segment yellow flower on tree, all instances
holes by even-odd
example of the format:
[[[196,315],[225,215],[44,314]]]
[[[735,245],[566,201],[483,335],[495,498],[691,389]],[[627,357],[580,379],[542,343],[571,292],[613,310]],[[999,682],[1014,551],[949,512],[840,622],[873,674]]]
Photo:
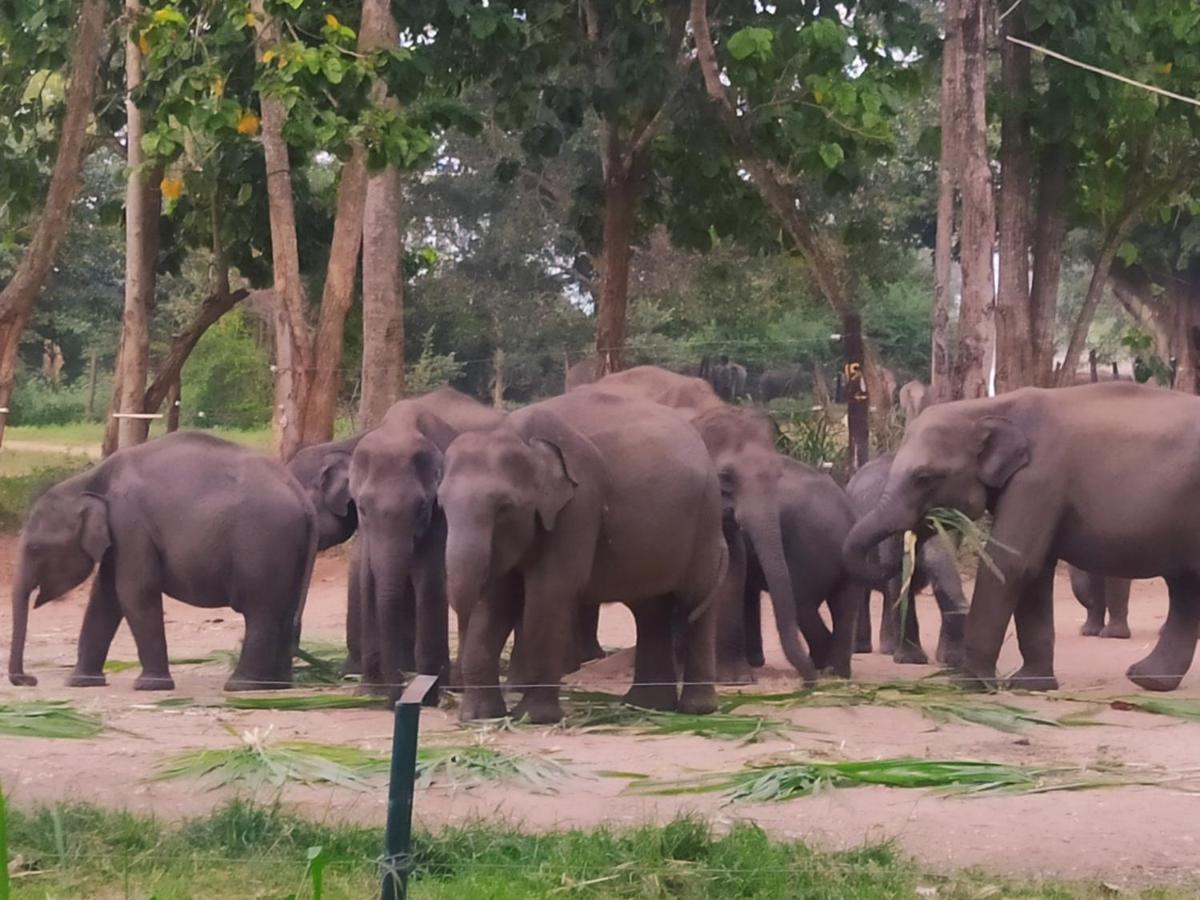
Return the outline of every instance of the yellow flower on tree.
[[[146,34],[145,30],[139,32],[137,42],[138,48],[143,56],[148,56],[152,51],[152,49]]]
[[[238,117],[236,127],[239,134],[250,136],[258,135],[260,120],[257,114],[250,110],[243,110]]]
[[[223,96],[225,84],[223,78],[218,76],[211,81],[211,89],[214,96],[219,97]]]
[[[329,14],[325,14],[325,22],[326,26],[332,29],[338,28],[340,24],[336,16]]]
[[[183,182],[181,178],[163,177],[160,183],[160,189],[163,197],[169,201],[175,201],[179,199],[183,192]]]

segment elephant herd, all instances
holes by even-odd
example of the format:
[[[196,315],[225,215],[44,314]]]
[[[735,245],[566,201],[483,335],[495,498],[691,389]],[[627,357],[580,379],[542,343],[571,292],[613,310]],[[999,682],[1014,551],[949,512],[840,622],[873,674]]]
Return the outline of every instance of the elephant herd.
[[[703,380],[643,365],[506,414],[448,388],[395,404],[378,427],[352,438],[305,448],[286,466],[206,434],[180,433],[116,453],[97,466],[46,491],[32,506],[22,533],[14,583],[10,681],[36,685],[23,662],[30,597],[37,607],[80,585],[98,565],[82,625],[72,686],[103,685],[106,654],[121,619],[129,622],[142,668],[136,689],[172,689],[162,615],[162,594],[199,606],[230,606],[245,617],[246,639],[227,690],[288,686],[315,553],[351,539],[346,670],[361,672],[363,690],[397,695],[408,672],[431,674],[462,693],[462,717],[495,718],[508,712],[501,686],[502,649],[514,639],[506,686],[523,695],[511,714],[544,723],[560,719],[559,684],[564,674],[602,653],[596,635],[599,604],[620,601],[632,612],[637,630],[631,704],[705,714],[716,708],[716,684],[748,681],[763,661],[759,597],[768,592],[785,658],[807,684],[825,670],[849,678],[853,653],[871,650],[869,591],[885,594],[880,648],[900,662],[925,662],[913,604],[898,614],[903,532],[917,532],[917,566],[908,591],[931,584],[943,619],[936,655],[973,686],[995,686],[997,657],[1011,619],[1024,661],[1015,683],[1034,690],[1055,688],[1052,578],[1059,559],[1071,563],[1073,588],[1089,610],[1085,632],[1127,637],[1128,578],[1165,577],[1171,606],[1154,650],[1128,673],[1144,689],[1171,690],[1191,665],[1200,618],[1200,399],[1154,388],[1112,383],[1054,390],[1026,389],[994,398],[932,405],[913,417],[899,451],[866,464],[844,489],[826,475],[777,453],[775,424],[762,410],[727,403]],[[980,567],[971,604],[964,597],[952,550],[923,524],[933,507],[953,507],[973,519],[992,513],[991,569]],[[448,609],[456,613],[459,651],[451,657]]]

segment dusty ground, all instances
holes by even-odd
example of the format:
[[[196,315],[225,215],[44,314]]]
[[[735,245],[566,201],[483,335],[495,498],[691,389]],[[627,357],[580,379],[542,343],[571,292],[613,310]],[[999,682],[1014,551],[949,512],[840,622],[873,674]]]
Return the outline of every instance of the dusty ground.
[[[1200,724],[1099,707],[1104,726],[1084,728],[1033,727],[1017,736],[970,724],[935,725],[915,712],[882,708],[804,710],[778,713],[811,730],[749,746],[693,737],[630,737],[534,728],[485,734],[481,739],[565,762],[572,774],[554,794],[544,795],[513,785],[424,791],[417,798],[417,818],[428,825],[485,817],[540,828],[661,821],[690,810],[722,823],[748,818],[777,834],[837,849],[888,838],[928,865],[947,870],[975,866],[998,872],[1131,883],[1190,880],[1200,874],[1200,795],[1152,787],[962,799],[883,787],[833,791],[784,803],[728,806],[715,794],[673,798],[630,796],[625,780],[595,775],[608,769],[675,778],[693,771],[734,769],[747,760],[794,749],[813,754],[862,758],[905,755],[1021,762],[1067,763],[1106,759],[1184,769],[1199,765]],[[0,700],[65,698],[103,712],[111,730],[92,741],[48,741],[0,737],[0,779],[14,803],[25,806],[56,800],[84,801],[178,816],[203,812],[227,798],[227,788],[210,791],[191,782],[149,780],[156,767],[175,750],[236,745],[241,731],[273,729],[272,739],[302,738],[384,749],[389,745],[390,718],[384,711],[242,712],[210,708],[168,712],[145,705],[162,697],[133,693],[134,670],[112,675],[107,689],[75,690],[64,688],[86,595],[78,594],[32,615],[27,667],[42,679],[36,690],[0,686]],[[1122,676],[1127,665],[1145,654],[1166,612],[1166,594],[1161,582],[1137,583],[1133,593],[1130,642],[1079,638],[1082,611],[1071,597],[1064,573],[1057,582],[1058,672],[1064,692],[1109,697],[1136,691]],[[241,618],[229,611],[202,611],[167,600],[167,629],[172,657],[198,656],[239,645]],[[382,824],[385,814],[385,792],[287,785],[282,800],[310,815]],[[341,641],[346,560],[335,554],[319,560],[306,620],[306,638]],[[176,667],[177,696],[217,699],[226,673],[221,664]],[[628,653],[594,664],[571,680],[602,690],[625,690]],[[477,730],[460,730],[452,711],[427,711],[422,721],[424,740],[464,743],[479,739]],[[916,678],[930,673],[931,667],[900,667],[876,655],[855,657],[857,679]],[[632,644],[632,621],[622,607],[608,607],[602,616],[602,641],[612,649]],[[776,642],[768,635],[768,666],[760,674],[758,690],[790,690],[795,687]],[[1079,707],[1067,700],[1021,697],[1019,703],[1056,717]],[[11,539],[0,542],[0,589],[7,598],[14,548]],[[928,649],[934,645],[937,618],[931,597],[920,599]],[[132,640],[122,627],[111,658],[136,659]],[[1178,694],[1200,697],[1200,675],[1191,674]],[[1010,672],[1019,662],[1011,635],[1001,663]],[[10,634],[7,605],[0,609],[0,636]]]

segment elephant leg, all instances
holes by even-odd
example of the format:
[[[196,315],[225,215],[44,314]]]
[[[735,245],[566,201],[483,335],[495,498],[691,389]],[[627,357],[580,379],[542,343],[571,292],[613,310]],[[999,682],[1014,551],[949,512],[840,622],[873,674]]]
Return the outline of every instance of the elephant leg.
[[[871,591],[867,589],[861,601],[861,606],[856,625],[856,633],[854,653],[871,653],[873,649],[870,600],[871,600]]]
[[[1108,619],[1107,623],[1100,632],[1101,638],[1127,639],[1131,637],[1131,633],[1128,622],[1128,613],[1131,584],[1130,579],[1108,578],[1105,581],[1105,603]]]
[[[223,688],[228,691],[242,691],[286,688],[291,686],[290,654],[290,634],[288,622],[276,609],[250,603],[244,606],[245,636],[237,665]],[[288,667],[286,671],[281,669],[282,661],[285,657],[284,648],[288,651],[286,655]]]
[[[578,610],[577,627],[577,638],[579,649],[579,661],[580,665],[587,662],[604,658],[606,654],[599,641],[598,634],[600,611],[599,605],[585,605]]]
[[[1072,590],[1076,598],[1085,608],[1087,612],[1085,623],[1081,626],[1080,633],[1084,636],[1095,636],[1100,635],[1105,625],[1105,579],[1071,566],[1068,571]]]
[[[746,660],[751,668],[762,668],[765,664],[762,630],[762,590],[759,585],[747,581],[743,600]]]
[[[520,617],[521,629],[515,645],[526,648],[520,655],[520,668],[529,685],[512,713],[515,718],[527,717],[534,724],[547,724],[559,721],[563,717],[559,696],[559,686],[565,667],[565,654],[573,640],[576,604],[580,602],[580,581],[575,581],[574,573],[558,571],[555,566],[569,564],[569,560],[558,561],[558,554],[549,553],[546,558],[552,562],[532,567],[525,572],[523,609]],[[663,652],[670,654],[669,630]]]
[[[629,606],[636,621],[637,636],[635,654],[633,685],[625,696],[625,702],[638,707],[662,710],[675,710],[678,704],[677,677],[671,638],[671,623],[675,604],[668,598],[658,598]]]
[[[827,664],[838,677],[849,679],[851,675],[852,658],[855,638],[857,634],[857,619],[864,604],[863,596],[868,593],[862,585],[854,582],[848,582],[839,586],[829,598],[831,618],[833,623],[832,644]]]
[[[416,641],[415,652],[415,671],[420,674],[435,675],[439,677],[439,685],[429,692],[424,699],[425,706],[437,706],[439,699],[439,687],[445,683],[449,673],[449,630],[448,601],[445,564],[445,519],[438,516],[429,532],[424,536],[417,547],[413,576],[416,599],[415,622]]]
[[[359,566],[360,620],[360,649],[362,665],[362,673],[358,693],[369,695],[386,695],[387,691],[382,658],[384,639],[380,632],[381,614],[375,585],[365,558],[362,558]]]
[[[964,687],[991,689],[995,687],[996,664],[1016,604],[1013,585],[1000,581],[988,566],[981,566],[978,572],[973,599],[967,617],[964,646],[964,660],[963,673],[955,680]]]
[[[124,568],[117,568],[114,578],[121,613],[128,624],[136,645],[142,672],[135,681],[135,690],[173,690],[175,686],[170,674],[164,624],[162,599],[155,563],[151,561],[151,553],[148,552],[129,559]],[[291,638],[290,627],[287,638]]]
[[[1167,618],[1160,630],[1157,643],[1149,655],[1129,668],[1126,676],[1141,688],[1154,691],[1167,691],[1176,689],[1190,667],[1195,653],[1197,638],[1200,633],[1200,578],[1190,573],[1168,578],[1169,606]]]
[[[879,652],[884,655],[894,655],[899,643],[899,604],[901,580],[898,576],[887,580],[882,591],[883,600],[880,623]]]
[[[1046,566],[1044,570],[1020,597],[1014,612],[1018,644],[1024,663],[1011,679],[1011,687],[1037,691],[1058,689],[1058,683],[1054,673],[1054,642],[1053,582],[1056,560]]]
[[[920,643],[920,628],[916,600],[921,584],[915,573],[909,584],[906,596],[895,612],[897,625],[896,629],[901,638],[893,653],[893,661],[899,664],[909,664],[924,665],[928,663],[928,657]]]
[[[507,710],[499,684],[499,661],[504,645],[513,629],[521,608],[521,593],[517,581],[507,579],[490,588],[475,606],[469,617],[465,639],[460,646],[460,656],[463,692],[460,717],[463,721],[504,717]]]
[[[88,604],[85,612],[79,640],[77,662],[74,670],[66,683],[72,687],[104,687],[107,683],[104,667],[111,644],[122,617],[115,587],[112,563],[106,560],[102,562],[91,587]]]
[[[716,679],[722,683],[731,684],[752,683],[754,679],[747,658],[748,652],[747,605],[751,588],[758,589],[749,581],[747,548],[740,532],[727,523],[725,531],[729,560],[725,576],[721,583],[717,600]],[[758,639],[761,645],[761,632]]]
[[[362,656],[363,614],[360,595],[359,542],[355,541],[351,553],[348,572],[346,632],[347,656],[341,667],[341,675],[361,675],[363,670]]]
[[[941,616],[938,645],[935,654],[936,661],[948,666],[961,666],[963,659],[963,645],[966,614],[968,607],[954,553],[939,538],[934,541],[927,541],[924,550],[922,565],[933,590]]]

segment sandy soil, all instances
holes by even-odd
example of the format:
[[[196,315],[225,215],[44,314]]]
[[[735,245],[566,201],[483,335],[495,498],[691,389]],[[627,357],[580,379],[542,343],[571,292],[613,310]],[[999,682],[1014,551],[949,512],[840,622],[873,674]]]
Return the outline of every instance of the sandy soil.
[[[964,799],[883,787],[833,791],[784,803],[729,806],[716,796],[650,797],[629,795],[627,780],[597,775],[607,769],[674,778],[696,771],[734,769],[746,761],[792,750],[829,757],[866,758],[903,755],[1039,763],[1075,763],[1101,759],[1182,769],[1198,766],[1200,724],[1097,707],[1102,726],[1082,728],[1033,727],[1018,735],[969,724],[935,725],[915,712],[883,708],[803,710],[779,713],[809,730],[747,746],[695,737],[632,737],[535,728],[483,733],[459,728],[453,711],[428,711],[422,719],[423,741],[461,743],[477,740],[560,760],[571,773],[554,794],[538,794],[518,785],[421,792],[415,814],[426,825],[485,818],[541,829],[663,821],[683,812],[697,812],[721,824],[750,819],[776,834],[836,849],[887,839],[926,864],[945,871],[972,866],[1003,873],[1101,879],[1114,884],[1193,879],[1200,873],[1200,795],[1152,787]],[[14,803],[24,806],[59,800],[85,801],[173,816],[201,813],[227,799],[229,789],[206,790],[192,782],[150,780],[164,758],[183,749],[235,746],[242,731],[272,729],[272,739],[308,739],[387,749],[391,720],[384,711],[245,712],[214,708],[165,711],[147,706],[162,696],[133,693],[134,670],[111,675],[106,689],[73,690],[65,687],[86,594],[82,592],[33,614],[27,661],[42,682],[36,690],[0,686],[0,701],[65,698],[102,712],[111,730],[90,742],[0,738],[0,780]],[[1166,612],[1166,590],[1160,581],[1136,584],[1131,609],[1132,641],[1111,641],[1077,636],[1084,614],[1072,598],[1064,571],[1057,582],[1058,672],[1064,693],[1109,697],[1136,691],[1123,675],[1126,666],[1146,653]],[[198,610],[167,600],[167,629],[172,657],[200,656],[239,645],[243,623],[232,611]],[[381,824],[385,816],[385,792],[287,785],[282,801],[308,815]],[[335,553],[318,561],[306,623],[306,638],[341,641],[344,612],[345,557]],[[226,672],[221,664],[176,667],[177,696],[218,699]],[[629,653],[619,653],[588,667],[569,680],[600,690],[624,691],[629,675]],[[865,681],[922,677],[933,668],[897,665],[877,654],[856,657],[856,677]],[[768,633],[768,665],[760,674],[757,690],[792,690],[795,685],[776,642]],[[622,607],[604,609],[601,641],[611,649],[632,645],[632,620]],[[1028,696],[1015,701],[1056,717],[1081,707],[1064,699]],[[919,600],[928,650],[933,648],[938,619],[931,597]],[[12,574],[12,539],[0,542],[0,586],[5,597]],[[133,642],[123,626],[111,658],[136,659]],[[1200,697],[1200,675],[1188,676],[1177,695]],[[1012,635],[1001,660],[1009,672],[1019,664]],[[0,609],[0,635],[10,634],[7,605]],[[274,789],[263,788],[261,799],[274,798]]]

